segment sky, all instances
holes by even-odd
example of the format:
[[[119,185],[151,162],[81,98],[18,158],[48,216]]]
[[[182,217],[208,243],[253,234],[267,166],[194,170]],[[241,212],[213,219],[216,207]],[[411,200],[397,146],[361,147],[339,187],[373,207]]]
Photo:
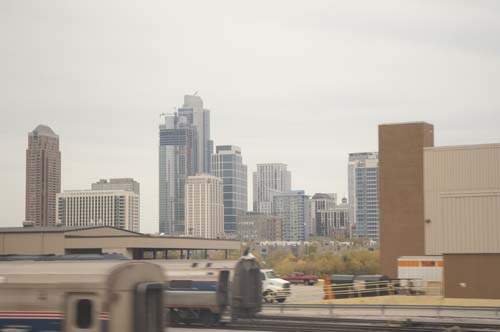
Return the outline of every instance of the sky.
[[[63,190],[85,189],[101,178],[132,177],[141,183],[141,232],[158,231],[158,127],[161,113],[170,112],[182,105],[184,95],[198,92],[211,114],[211,135],[217,145],[239,145],[249,170],[249,201],[252,197],[251,174],[258,163],[285,162],[292,171],[292,189],[302,189],[311,195],[317,192],[334,192],[347,197],[347,159],[350,152],[377,151],[377,126],[382,123],[425,121],[435,125],[435,145],[456,145],[500,142],[500,1],[401,1],[267,0],[237,1],[201,0],[197,1],[63,0],[42,1],[2,0],[0,4],[0,172],[2,178],[0,226],[20,226],[24,220],[25,162],[28,134],[39,124],[49,125],[60,137]]]

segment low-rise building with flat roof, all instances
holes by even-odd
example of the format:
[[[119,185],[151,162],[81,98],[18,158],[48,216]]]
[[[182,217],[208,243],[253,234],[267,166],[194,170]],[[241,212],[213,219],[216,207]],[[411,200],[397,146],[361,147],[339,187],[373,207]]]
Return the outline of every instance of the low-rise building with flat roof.
[[[227,254],[229,250],[240,250],[240,242],[232,240],[222,240],[180,237],[173,237],[150,235],[107,226],[91,226],[87,227],[22,227],[0,228],[0,255],[53,255],[76,254],[108,254],[115,253],[124,255],[132,259],[167,259],[170,252],[180,252],[181,258],[188,258],[193,251],[205,251],[205,257],[208,250],[224,250]]]

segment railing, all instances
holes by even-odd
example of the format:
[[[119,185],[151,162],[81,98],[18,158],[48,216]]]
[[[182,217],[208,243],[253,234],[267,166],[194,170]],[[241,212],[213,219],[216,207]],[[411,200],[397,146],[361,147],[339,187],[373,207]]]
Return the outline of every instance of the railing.
[[[326,300],[380,296],[383,295],[441,295],[441,287],[439,283],[432,286],[429,284],[425,286],[419,285],[409,285],[403,286],[392,283],[389,281],[377,281],[373,282],[356,283],[342,284],[327,284],[319,286],[291,286],[291,297],[285,302],[317,302]]]
[[[396,305],[374,304],[264,304],[264,312],[274,312],[278,311],[282,314],[293,312],[296,316],[298,311],[305,315],[312,315],[349,316],[349,314],[357,316],[392,316],[433,317],[477,318],[500,319],[500,307],[466,306],[425,305]]]

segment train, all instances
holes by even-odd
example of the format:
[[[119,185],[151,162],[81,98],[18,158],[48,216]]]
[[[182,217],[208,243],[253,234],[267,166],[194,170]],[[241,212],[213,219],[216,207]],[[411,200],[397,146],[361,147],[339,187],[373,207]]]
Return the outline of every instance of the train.
[[[159,332],[164,330],[163,293],[164,276],[161,268],[157,265],[141,261],[71,261],[5,261],[0,263],[0,332],[54,332],[58,331],[73,332]]]
[[[210,326],[217,325],[225,312],[233,319],[253,317],[261,310],[262,296],[259,265],[253,256],[244,256],[236,261],[154,261],[134,261],[121,257],[96,255],[96,257],[36,256],[0,257],[0,332],[49,332],[61,331],[96,332],[139,331],[152,332],[163,331],[164,325],[199,324]]]
[[[261,311],[262,301],[262,283],[260,279],[260,267],[253,256],[243,256],[238,260],[219,260],[215,261],[201,260],[195,261],[187,260],[166,260],[153,262],[163,268],[165,275],[165,304],[168,320],[171,326],[197,324],[201,324],[208,327],[218,324],[225,313],[229,314],[233,320],[240,318],[251,318]]]

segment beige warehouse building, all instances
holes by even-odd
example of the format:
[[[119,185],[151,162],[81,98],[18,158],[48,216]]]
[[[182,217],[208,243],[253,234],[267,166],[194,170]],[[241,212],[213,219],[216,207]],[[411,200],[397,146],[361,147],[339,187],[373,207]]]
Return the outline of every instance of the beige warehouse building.
[[[424,148],[424,202],[425,224],[425,255],[444,255],[444,287],[446,297],[479,298],[500,298],[500,288],[497,283],[500,278],[500,144],[483,144],[477,145]]]

